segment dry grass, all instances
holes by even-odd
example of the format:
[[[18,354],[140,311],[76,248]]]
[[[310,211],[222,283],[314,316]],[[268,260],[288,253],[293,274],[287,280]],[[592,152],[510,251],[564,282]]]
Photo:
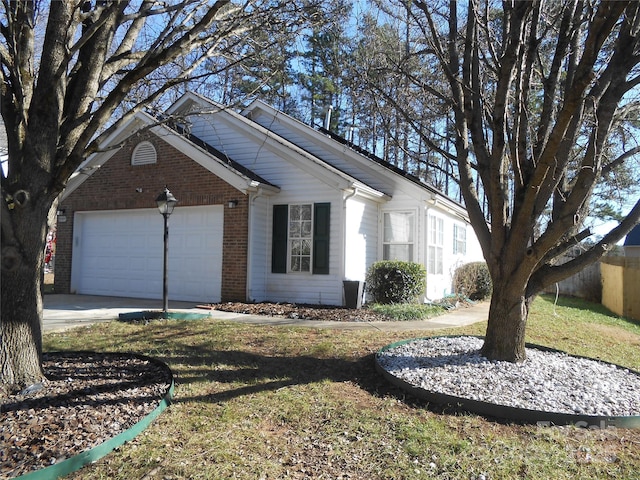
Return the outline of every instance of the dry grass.
[[[400,333],[326,330],[247,326],[211,320],[192,322],[161,321],[144,326],[113,322],[45,336],[46,350],[91,349],[101,351],[133,351],[157,357],[168,363],[176,376],[176,401],[140,437],[93,465],[85,468],[70,478],[136,479],[273,479],[277,478],[412,479],[547,479],[640,478],[640,430],[587,430],[570,427],[552,428],[511,424],[430,406],[410,398],[384,381],[374,370],[373,356],[380,347],[402,339],[423,336],[426,332]],[[567,304],[555,307],[548,299],[538,299],[534,305],[529,327],[529,340],[583,355],[587,354],[640,370],[639,325],[616,318],[592,304]],[[479,324],[436,334],[482,334],[486,325]]]

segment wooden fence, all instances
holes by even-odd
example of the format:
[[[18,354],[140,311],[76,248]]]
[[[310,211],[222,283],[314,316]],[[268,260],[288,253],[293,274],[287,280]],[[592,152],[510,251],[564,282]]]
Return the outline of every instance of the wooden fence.
[[[618,256],[614,257],[604,257],[601,263],[602,291],[602,304],[614,313],[618,315],[637,320],[640,320],[640,257]]]
[[[593,264],[577,274],[571,277],[545,289],[545,293],[573,296],[600,303],[617,315],[633,319],[640,320],[640,256],[611,255],[603,257],[601,262]]]
[[[599,303],[601,302],[602,296],[601,268],[599,262],[589,266],[577,274],[545,289],[545,293],[553,294],[558,293],[561,295],[572,296]]]

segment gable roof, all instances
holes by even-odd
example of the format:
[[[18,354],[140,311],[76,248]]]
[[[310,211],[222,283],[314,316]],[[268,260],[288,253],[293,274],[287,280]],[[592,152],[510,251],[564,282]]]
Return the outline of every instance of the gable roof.
[[[388,169],[394,173],[403,177],[433,193],[446,197],[455,202],[455,201],[436,188],[424,182],[418,177],[400,168],[364,149],[343,137],[323,127],[319,127],[318,131],[328,136],[333,140],[348,147],[363,156]]]
[[[167,127],[177,131],[177,133],[208,152],[216,158],[226,163],[232,169],[249,179],[264,185],[270,186],[278,189],[278,187],[241,164],[230,158],[227,154],[220,151],[189,132],[187,132],[185,128],[179,125],[167,125]]]
[[[229,157],[188,132],[181,127],[167,123],[158,124],[158,119],[145,112],[139,112],[129,121],[105,139],[101,146],[102,151],[92,154],[78,169],[71,177],[61,197],[66,198],[90,176],[110,159],[131,136],[142,129],[147,129],[190,158],[243,193],[256,190],[260,188],[265,192],[278,192],[279,188]]]
[[[295,157],[295,164],[326,182],[330,180],[333,184],[337,179],[343,188],[349,188],[357,190],[358,194],[377,200],[389,200],[391,196],[370,185],[366,182],[340,169],[280,135],[248,117],[216,102],[193,92],[184,95],[167,110],[167,114],[180,116],[213,114],[220,115],[223,120],[253,137],[263,145],[268,145],[277,150],[283,160],[290,161]]]
[[[322,142],[326,147],[349,157],[350,162],[358,163],[364,169],[377,171],[377,175],[385,176],[390,173],[395,176],[400,177],[423,192],[426,198],[432,202],[437,198],[440,203],[445,205],[453,212],[468,220],[468,216],[464,205],[448,196],[438,189],[426,183],[416,176],[363,149],[344,138],[322,127],[317,129],[305,124],[289,115],[279,111],[259,99],[255,99],[242,111],[242,115],[251,118],[258,118],[261,111],[286,125],[289,128],[308,138],[312,138]],[[353,171],[348,173],[357,176]]]

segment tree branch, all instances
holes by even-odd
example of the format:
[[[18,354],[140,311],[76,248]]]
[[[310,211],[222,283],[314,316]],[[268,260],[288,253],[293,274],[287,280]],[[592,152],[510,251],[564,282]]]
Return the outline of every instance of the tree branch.
[[[534,294],[557,282],[570,277],[601,258],[619,241],[632,230],[634,226],[640,222],[640,199],[635,205],[631,211],[620,224],[609,232],[597,243],[575,258],[563,264],[557,265],[544,264],[533,273],[527,287],[528,294]]]

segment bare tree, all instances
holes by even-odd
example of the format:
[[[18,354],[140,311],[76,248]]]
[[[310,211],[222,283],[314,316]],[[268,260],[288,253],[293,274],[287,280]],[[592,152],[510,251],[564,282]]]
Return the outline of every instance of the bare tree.
[[[289,23],[306,17],[301,2],[277,2],[262,0],[244,0],[240,3],[227,0],[185,0],[170,2],[147,0],[116,1],[102,0],[69,0],[54,2],[43,0],[2,0],[0,16],[0,57],[1,65],[0,106],[7,133],[8,167],[1,179],[2,291],[0,334],[0,393],[44,380],[41,365],[42,341],[42,309],[41,282],[48,212],[71,175],[87,156],[99,149],[101,138],[142,109],[150,108],[166,99],[176,87],[218,73],[202,64],[230,51],[237,52],[237,46],[250,40],[254,31],[292,32]]]
[[[594,241],[577,258],[563,264],[557,259],[572,246],[591,236],[585,225],[595,192],[612,169],[637,158],[632,134],[623,145],[617,133],[624,124],[632,132],[640,79],[640,3],[633,1],[572,0],[563,2],[536,0],[499,2],[491,0],[469,0],[465,7],[460,1],[402,0],[397,4],[409,10],[415,28],[422,36],[422,48],[416,48],[414,53],[438,68],[447,86],[423,85],[423,93],[447,104],[455,130],[455,158],[463,197],[490,271],[494,287],[486,336],[482,351],[488,358],[518,362],[525,359],[525,331],[531,301],[543,288],[577,272],[598,259],[640,220],[640,202],[636,201],[630,213],[602,239]],[[483,211],[481,193],[486,195],[487,208]],[[421,79],[411,78],[417,86]]]

